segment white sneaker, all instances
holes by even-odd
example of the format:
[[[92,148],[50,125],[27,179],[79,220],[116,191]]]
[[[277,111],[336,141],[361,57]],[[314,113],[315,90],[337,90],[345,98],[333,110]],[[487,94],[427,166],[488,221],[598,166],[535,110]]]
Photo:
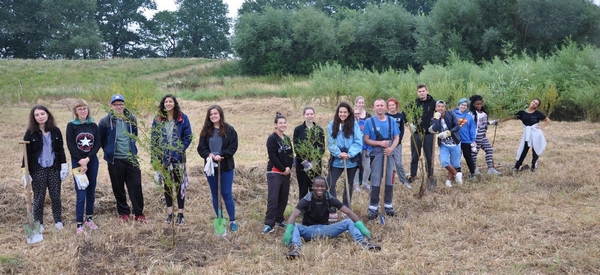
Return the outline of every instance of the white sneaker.
[[[451,181],[449,180],[448,179],[445,183],[446,186],[448,187],[452,187]]]
[[[60,230],[64,229],[64,227],[62,223],[63,222],[57,222],[55,225],[56,229]]]
[[[458,172],[455,177],[455,180],[457,183],[462,185],[463,183],[463,176],[462,172]]]
[[[502,173],[496,170],[496,169],[492,167],[493,168],[488,168],[488,170],[487,174],[492,175],[499,175]]]
[[[406,182],[404,182],[403,185],[409,189],[412,189],[412,187],[408,181]]]
[[[480,175],[481,174],[478,168],[476,168],[475,171],[474,175],[475,174],[476,175]]]
[[[354,184],[354,192],[361,192],[362,191],[359,185],[358,184]]]
[[[43,225],[41,223],[40,225],[40,230],[39,228],[40,232],[41,233],[45,231],[43,230],[45,230]]]

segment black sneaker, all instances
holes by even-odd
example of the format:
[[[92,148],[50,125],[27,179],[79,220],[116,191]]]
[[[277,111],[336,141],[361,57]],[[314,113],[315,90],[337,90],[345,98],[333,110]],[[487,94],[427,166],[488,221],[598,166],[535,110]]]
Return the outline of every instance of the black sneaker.
[[[398,214],[392,209],[388,210],[385,210],[385,214],[388,216],[394,217]]]
[[[357,244],[360,249],[364,250],[377,251],[381,250],[381,246],[376,244],[372,244],[367,241],[369,240],[364,239],[358,243]]]
[[[290,260],[292,260],[300,256],[300,252],[301,248],[299,245],[293,243],[289,245],[289,251],[286,255],[286,258]]]
[[[372,220],[376,219],[378,215],[376,214],[378,213],[372,212],[368,212],[367,217],[368,220]]]
[[[537,168],[533,168],[533,167],[529,170],[533,173],[534,173],[536,169]]]
[[[184,217],[182,213],[178,213],[177,217],[175,221],[176,226],[177,225],[181,225],[184,224],[185,220],[184,221]]]
[[[284,222],[280,222],[277,224],[279,227],[286,228],[286,223]]]
[[[409,184],[414,182],[415,181],[415,177],[411,176],[410,175],[408,179],[407,179]]]
[[[165,218],[165,223],[171,223],[172,221],[173,214],[171,212],[169,215],[168,213],[166,220]]]

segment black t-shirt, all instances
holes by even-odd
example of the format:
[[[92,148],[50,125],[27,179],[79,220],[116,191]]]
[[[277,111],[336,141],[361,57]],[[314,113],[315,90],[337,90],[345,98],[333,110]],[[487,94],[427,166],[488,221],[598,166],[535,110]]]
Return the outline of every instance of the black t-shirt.
[[[332,196],[326,191],[324,198],[320,200],[314,198],[313,192],[309,192],[305,197],[300,200],[296,207],[299,210],[304,212],[302,223],[303,225],[308,226],[319,224],[325,225],[329,224],[329,207],[333,206],[339,209],[343,207],[343,204],[336,198]]]
[[[523,110],[519,110],[515,116],[517,120],[518,119],[521,120],[524,125],[527,126],[531,126],[540,122],[546,119],[546,116],[542,113],[536,109],[533,113],[529,113]]]

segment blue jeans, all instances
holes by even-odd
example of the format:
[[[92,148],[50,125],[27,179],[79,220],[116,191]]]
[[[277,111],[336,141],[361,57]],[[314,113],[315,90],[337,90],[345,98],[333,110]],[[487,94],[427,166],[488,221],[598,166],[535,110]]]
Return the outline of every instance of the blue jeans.
[[[90,160],[87,165],[88,170],[86,172],[89,182],[88,187],[84,190],[78,190],[76,182],[74,178],[74,183],[76,194],[76,223],[84,223],[84,207],[85,209],[85,215],[89,216],[93,215],[94,211],[95,195],[96,188],[99,163],[97,156],[92,156]],[[72,167],[79,167],[78,160],[74,159],[71,159]]]
[[[235,206],[233,198],[232,190],[234,174],[234,169],[226,172],[221,172],[221,195],[225,204],[226,209],[229,216],[230,221],[236,221],[235,210]],[[213,207],[216,214],[218,215],[218,177],[218,173],[219,172],[215,171],[214,176],[206,176],[211,190]]]
[[[447,146],[443,144],[441,144],[439,158],[440,156],[440,162],[443,168],[445,168],[449,165],[453,165],[451,166],[455,168],[460,168],[461,164],[461,147],[457,145],[458,146]]]
[[[315,225],[307,226],[297,223],[295,225],[294,232],[293,230],[291,243],[296,244],[302,246],[301,238],[307,241],[314,239],[321,238],[332,238],[340,235],[346,231],[348,231],[353,238],[356,243],[362,241],[364,237],[360,230],[354,226],[354,222],[348,218],[333,224],[327,225]]]

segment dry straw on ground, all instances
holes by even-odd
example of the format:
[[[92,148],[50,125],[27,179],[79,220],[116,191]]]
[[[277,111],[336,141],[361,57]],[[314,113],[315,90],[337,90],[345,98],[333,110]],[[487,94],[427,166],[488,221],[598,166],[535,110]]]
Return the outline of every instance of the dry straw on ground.
[[[497,177],[483,176],[476,181],[468,181],[463,185],[449,188],[442,187],[445,174],[437,163],[435,172],[439,182],[437,191],[418,200],[415,191],[396,185],[394,203],[401,217],[388,218],[384,227],[374,222],[365,222],[374,235],[373,241],[383,246],[382,251],[375,253],[357,250],[349,235],[334,239],[305,243],[300,260],[288,261],[284,256],[287,250],[281,243],[283,230],[279,228],[271,235],[261,235],[266,202],[265,164],[266,160],[265,140],[272,130],[275,110],[288,116],[288,135],[301,121],[301,108],[294,109],[289,99],[259,99],[254,100],[226,100],[218,103],[224,108],[227,119],[239,133],[240,147],[236,157],[237,168],[234,189],[240,231],[222,238],[213,234],[212,220],[214,215],[210,201],[209,189],[201,170],[203,163],[196,152],[197,140],[189,150],[190,186],[186,194],[186,224],[176,228],[176,248],[171,248],[172,231],[164,222],[165,212],[163,195],[151,180],[147,162],[143,164],[144,178],[145,213],[151,221],[147,224],[119,223],[105,162],[101,161],[95,217],[99,230],[75,236],[74,198],[74,183],[70,177],[62,186],[64,230],[59,232],[47,223],[43,243],[27,245],[22,225],[26,220],[25,194],[20,178],[21,149],[18,144],[25,130],[30,106],[5,107],[0,112],[4,120],[0,121],[0,165],[2,181],[0,185],[0,244],[0,265],[5,274],[365,274],[600,274],[600,212],[598,163],[600,136],[598,124],[584,123],[552,122],[545,132],[548,144],[536,173],[524,172],[514,175],[510,171],[522,131],[521,122],[513,121],[498,126],[495,144],[495,162],[504,175]],[[207,108],[212,103],[181,101],[182,109],[191,117],[194,134],[199,133]],[[59,102],[46,103],[64,130],[69,118],[68,105],[74,99],[66,99]],[[368,193],[362,192],[355,195],[353,210],[362,217],[366,216]],[[317,123],[325,127],[333,115],[333,110],[317,107]],[[407,135],[403,139],[404,165],[408,170],[410,154]],[[289,205],[293,206],[297,200],[297,185],[293,179]],[[45,220],[51,223],[50,205],[45,206]],[[481,153],[478,163],[481,170],[485,172],[485,161]],[[105,114],[99,110],[96,122]],[[151,118],[143,118],[149,126]]]

